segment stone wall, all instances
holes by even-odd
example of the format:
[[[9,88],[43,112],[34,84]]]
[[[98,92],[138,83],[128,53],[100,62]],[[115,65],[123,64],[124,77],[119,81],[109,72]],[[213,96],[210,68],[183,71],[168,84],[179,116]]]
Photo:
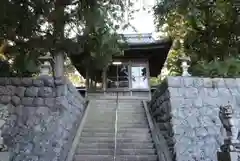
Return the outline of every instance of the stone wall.
[[[12,152],[12,161],[64,161],[70,148],[78,126],[81,121],[85,107],[85,103],[84,100],[70,82],[64,78],[42,77],[37,78],[0,78],[0,110],[4,109],[3,115],[0,115],[0,117],[6,118],[6,115],[8,115],[6,123],[3,130],[3,135],[5,143],[8,145],[10,152]]]
[[[181,161],[217,161],[216,153],[223,141],[222,135],[220,131],[221,125],[218,115],[220,105],[225,105],[229,103],[235,108],[235,116],[238,120],[240,117],[240,79],[205,78],[189,77],[168,77],[164,83],[158,87],[149,105],[154,117],[167,141],[174,160]]]
[[[171,117],[170,112],[171,114],[170,101],[170,97],[169,92],[167,89],[167,83],[165,82],[163,82],[155,91],[152,96],[152,98],[149,104],[149,106],[152,116],[154,119],[160,131],[165,139],[168,146],[169,151],[172,156],[172,159],[175,160],[174,141],[172,126],[171,121]]]

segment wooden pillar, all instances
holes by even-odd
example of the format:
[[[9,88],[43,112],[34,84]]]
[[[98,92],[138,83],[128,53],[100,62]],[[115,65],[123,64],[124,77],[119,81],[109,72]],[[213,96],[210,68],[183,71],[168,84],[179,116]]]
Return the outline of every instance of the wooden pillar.
[[[94,82],[94,88],[97,89],[97,77],[95,75]]]
[[[89,87],[89,73],[87,69],[86,73],[85,84],[87,91]]]
[[[56,77],[60,77],[64,76],[64,53],[60,53],[56,54],[53,56],[54,62],[53,68],[54,76]]]
[[[90,83],[90,88],[92,91],[93,85],[93,80],[91,76]]]
[[[106,84],[107,83],[106,76],[107,68],[104,68],[102,72],[102,87],[105,94],[106,88],[107,87]]]

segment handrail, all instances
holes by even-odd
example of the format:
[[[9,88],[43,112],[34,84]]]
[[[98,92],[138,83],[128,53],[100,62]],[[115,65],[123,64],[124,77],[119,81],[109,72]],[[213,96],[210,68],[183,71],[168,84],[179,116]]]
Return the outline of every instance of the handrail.
[[[118,119],[118,113],[117,109],[118,111],[119,102],[118,95],[118,91],[117,93],[116,103],[115,114],[115,118],[114,133],[114,161],[116,161],[117,147],[117,134],[118,130],[117,132],[118,126],[117,128],[118,121],[117,123]]]
[[[155,121],[151,116],[152,116],[149,110],[148,109],[146,101],[143,100],[142,102],[144,107],[148,122],[150,128],[157,152],[158,158],[159,161],[172,161],[172,158],[168,148],[167,142],[166,141]]]

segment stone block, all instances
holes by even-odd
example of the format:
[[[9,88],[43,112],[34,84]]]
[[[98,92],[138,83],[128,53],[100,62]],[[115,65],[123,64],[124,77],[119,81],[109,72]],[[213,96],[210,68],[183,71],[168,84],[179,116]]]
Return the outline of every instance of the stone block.
[[[56,89],[56,95],[57,97],[62,96],[66,96],[68,92],[68,90],[67,85],[59,85],[61,86],[57,86]]]
[[[6,85],[10,85],[11,83],[11,79],[6,77],[2,77],[1,79],[0,77],[0,85],[4,85],[2,86]]]
[[[208,135],[208,130],[207,132],[206,128],[202,127],[199,127],[195,129],[196,136],[199,137],[204,137]]]
[[[182,87],[183,86],[183,82],[182,81],[183,77],[173,77],[169,76],[168,78],[167,76],[167,81],[168,87]]]
[[[198,117],[198,118],[200,125],[201,126],[196,126],[194,127],[199,127],[202,126],[200,127],[211,126],[215,126],[215,119],[214,119],[210,116],[202,116]],[[190,120],[189,122],[191,122]]]
[[[239,89],[235,88],[231,88],[229,89],[232,96],[235,96],[240,97],[240,93]]]
[[[6,86],[0,86],[0,95],[7,95],[6,92]]]
[[[11,96],[0,96],[0,100],[2,104],[6,104],[5,105],[10,103],[11,101]]]
[[[28,97],[37,97],[38,95],[38,87],[28,87],[27,89],[26,87],[25,96]]]
[[[15,86],[20,86],[21,84],[21,79],[16,77],[15,78],[11,78],[11,84]]]
[[[22,78],[21,80],[21,84],[26,87],[32,86],[33,84],[33,79],[31,78]]]
[[[10,161],[10,152],[0,152],[0,161]]]
[[[194,81],[193,83],[195,88],[202,88],[204,86],[204,82],[203,78],[200,78],[196,77],[195,76]]]
[[[50,107],[50,108],[55,106],[55,98],[45,98],[44,100],[44,104],[49,107]]]
[[[196,98],[198,95],[198,89],[196,88],[184,88],[186,89],[182,89],[184,90],[184,94],[186,98]]]
[[[0,95],[7,95],[11,96],[15,94],[15,90],[16,88],[17,87],[8,85],[6,86],[0,86]]]
[[[36,111],[36,114],[40,116],[45,116],[43,115],[48,116],[50,111],[48,107],[44,106],[40,106],[42,107],[38,107]]]
[[[41,79],[44,81],[44,85],[48,87],[54,87],[55,85],[54,78],[52,77],[48,77]]]
[[[218,88],[206,88],[204,89],[205,93],[205,96],[214,98],[215,96],[215,98],[219,96],[219,93]]]
[[[68,106],[68,101],[66,97],[64,96],[60,96],[62,97],[56,97],[56,105],[59,106],[66,106],[64,107]]]
[[[194,82],[195,78],[193,77],[186,77],[184,78],[185,77],[182,78],[184,86],[187,87],[194,87]]]
[[[233,88],[237,87],[237,84],[236,79],[232,78],[226,78],[224,79],[226,87],[229,88]]]
[[[183,93],[178,89],[180,88],[177,88],[169,87],[168,90],[170,94],[170,97],[179,97],[183,96]]]
[[[24,97],[25,92],[26,88],[24,87],[17,87],[15,91],[15,94],[20,97]]]
[[[33,100],[33,105],[37,106],[41,106],[44,105],[44,99],[39,97],[35,98]]]
[[[33,81],[33,85],[37,87],[41,87],[44,86],[44,81],[40,79],[34,79]]]
[[[33,98],[31,97],[26,97],[22,98],[22,104],[26,106],[30,106],[33,105]]]
[[[20,97],[16,96],[12,96],[12,104],[15,106],[19,105],[21,102],[21,101]]]
[[[204,85],[204,87],[209,88],[214,88],[214,84],[212,79],[210,78],[205,78],[203,79]]]
[[[66,81],[65,78],[61,77],[57,78],[54,79],[56,80],[54,80],[56,85],[58,86],[63,85],[67,82]]]
[[[40,86],[38,95],[41,97],[53,97],[53,89],[50,87],[41,87]]]
[[[212,78],[212,83],[215,89],[216,88],[226,88],[226,84],[223,78]]]

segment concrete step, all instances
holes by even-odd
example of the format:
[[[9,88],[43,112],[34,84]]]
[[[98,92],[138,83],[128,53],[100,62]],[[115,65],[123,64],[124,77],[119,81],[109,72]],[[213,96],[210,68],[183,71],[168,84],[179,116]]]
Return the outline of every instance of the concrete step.
[[[147,127],[143,128],[119,128],[117,129],[118,133],[129,133],[127,132],[132,133],[149,133],[150,131],[151,130]]]
[[[124,133],[125,135],[125,133],[129,134],[127,133],[132,134],[145,134],[150,133],[150,130],[147,128],[118,128],[117,131],[119,134]],[[82,132],[83,133],[115,133],[115,129],[113,128],[94,128],[96,129],[90,128],[84,128]]]
[[[85,144],[87,143],[81,143],[81,142],[78,144],[78,148],[83,149],[95,149],[93,148],[100,149],[114,149],[115,145],[114,143],[108,144],[110,143],[99,143],[95,142],[93,143],[89,143]]]
[[[114,141],[114,137],[97,137],[83,136],[85,137],[81,136],[80,138],[80,142],[85,141],[95,142],[102,141]]]
[[[115,140],[115,138],[113,137],[93,137],[81,136],[80,138],[80,142],[101,142],[108,141],[110,142]],[[127,138],[121,137],[116,138],[117,140],[117,142],[126,142],[133,143],[138,142],[142,143],[147,142],[152,142],[152,138],[144,138],[143,136],[143,139],[139,137],[140,138],[130,138],[132,137]]]
[[[119,116],[125,117],[124,116],[130,117],[128,116],[134,117],[138,117],[145,116],[146,117],[145,113],[141,112],[133,112],[129,113],[131,112],[127,112],[123,111],[125,112],[121,111],[118,111],[117,114]]]
[[[116,161],[157,161],[157,155],[120,155],[122,156],[117,156],[116,159]]]
[[[136,105],[131,106],[133,105],[120,105],[116,108],[121,109],[145,109],[141,107],[142,106]]]
[[[107,109],[101,108],[103,109],[99,108],[93,108],[88,111],[92,112],[89,114],[97,114],[99,111],[99,114],[108,113],[114,113],[117,111],[114,109]]]
[[[144,138],[148,139],[151,138],[151,134],[149,133],[121,133],[117,132],[117,136],[116,134],[117,138],[139,138],[144,139]]]
[[[85,143],[80,142],[78,145],[78,148],[83,149],[95,149],[93,148],[100,149],[114,149],[115,146],[114,143],[97,142]],[[119,149],[150,149],[154,148],[154,143],[150,142],[151,143],[137,143],[139,142],[133,143],[123,143],[117,142],[116,146],[118,150]]]
[[[109,124],[99,124],[95,123],[97,124],[85,124],[84,128],[90,128],[94,129],[99,127],[104,128],[114,128],[114,125],[112,124],[113,125]]]
[[[92,116],[98,117],[103,116],[112,117],[110,116],[114,116],[117,114],[114,112],[110,112],[98,110],[96,111],[95,111],[91,113],[89,111],[89,116],[94,117]]]
[[[101,118],[88,118],[87,120],[86,118],[86,123],[91,122],[101,122],[99,123],[106,122],[115,122],[116,118],[112,119],[114,118],[108,118],[110,119],[105,118],[107,119]]]
[[[124,116],[118,115],[118,120],[147,120],[146,116],[137,116],[137,117],[129,115],[127,117],[126,115]]]
[[[154,144],[153,142],[145,143],[147,142],[142,143],[138,142],[140,143],[135,142],[137,143],[125,143],[117,142],[116,147],[117,145],[117,149],[150,149],[154,148]]]
[[[96,149],[98,148],[90,149],[86,149],[78,148],[76,151],[77,156],[78,154],[83,155],[114,155],[114,148],[112,149]]]
[[[121,100],[117,103],[120,105],[128,105],[141,106],[142,105],[141,101],[133,102],[135,101],[125,101]]]
[[[114,159],[113,155],[75,155],[74,160],[75,161],[113,161]]]
[[[134,126],[135,124],[137,128],[138,126],[143,125],[148,125],[148,123],[147,122],[143,120],[144,121],[135,120],[137,121],[131,120],[117,120],[117,125],[129,125]],[[100,127],[102,126],[111,125],[115,125],[115,121],[87,121],[84,126],[88,127],[86,126],[96,125]]]
[[[127,123],[134,124],[132,123],[137,124],[147,124],[147,120],[145,119],[140,120],[132,119],[125,120],[123,119],[119,119],[118,118],[117,123],[124,123],[129,124]]]
[[[118,122],[117,127],[122,128],[148,128],[148,125],[144,123],[143,124],[139,124],[135,123],[137,124],[133,123],[119,123]]]
[[[131,111],[118,111],[117,114],[120,115],[141,115],[145,116],[145,112]]]
[[[117,132],[117,135],[116,136],[119,138],[135,138],[137,137],[142,139],[145,138],[151,138],[151,134],[149,132],[141,133],[124,132],[123,132]],[[116,132],[108,132],[110,133],[102,132],[97,132],[91,131],[93,132],[83,132],[81,133],[81,137],[115,137],[115,133]]]
[[[83,130],[83,132],[108,132],[106,133],[111,132],[115,132],[115,129],[111,127],[104,128],[100,127],[92,128],[88,128],[84,127]]]
[[[92,106],[91,110],[94,109],[105,110],[103,109],[110,110],[115,110],[116,109],[116,105],[110,105],[112,106],[106,105],[108,106],[102,105],[98,105],[93,107]]]
[[[104,120],[109,121],[115,121],[116,116],[115,115],[110,117],[106,116],[105,117],[101,117],[87,116],[89,117],[85,120],[89,121],[87,120],[96,121],[100,121]]]
[[[85,123],[85,126],[92,125],[99,125],[99,128],[102,124],[103,126],[106,125],[115,125],[115,120],[114,122],[112,121],[89,121]]]
[[[144,124],[126,124],[118,123],[117,127],[118,129],[131,128],[148,128],[148,125]],[[86,128],[90,128],[94,129],[99,127],[104,128],[114,128],[115,125],[113,124],[99,124],[95,123],[97,124],[87,124],[83,127]]]
[[[114,139],[110,140],[106,140],[105,138],[105,140],[101,140],[97,139],[99,140],[95,139],[96,140],[92,139],[88,138],[90,139],[84,139],[86,138],[82,139],[81,137],[80,142],[80,143],[87,144],[91,144],[95,143],[100,144],[105,143],[110,145],[114,145],[115,143]]]
[[[120,112],[123,113],[128,113],[129,112],[139,114],[145,113],[145,111],[141,109],[136,110],[132,109],[133,110],[129,109],[128,110],[126,109],[127,110],[118,109],[117,112],[120,113]]]
[[[154,155],[156,154],[156,150],[154,149],[117,149],[116,151],[116,155]]]
[[[89,114],[91,115],[94,114],[101,114],[99,115],[107,113],[111,114],[115,114],[116,110],[112,110],[100,109],[96,109],[92,110],[89,110]],[[98,113],[98,112],[99,112],[100,113]]]
[[[95,132],[91,131],[93,132],[83,132],[82,131],[81,136],[85,137],[83,136],[90,137],[114,137],[115,135],[115,133],[113,132],[105,133],[107,132]]]
[[[156,153],[157,152],[153,149],[117,149],[116,151],[116,155],[155,155]],[[81,155],[114,155],[114,149],[95,149],[97,148],[91,149],[84,149],[78,148],[76,151],[76,155],[80,154]]]
[[[122,109],[138,109],[136,110],[140,109],[138,110],[143,110],[143,108],[139,106],[133,106],[126,105],[122,106],[119,106],[116,108],[121,110]]]

